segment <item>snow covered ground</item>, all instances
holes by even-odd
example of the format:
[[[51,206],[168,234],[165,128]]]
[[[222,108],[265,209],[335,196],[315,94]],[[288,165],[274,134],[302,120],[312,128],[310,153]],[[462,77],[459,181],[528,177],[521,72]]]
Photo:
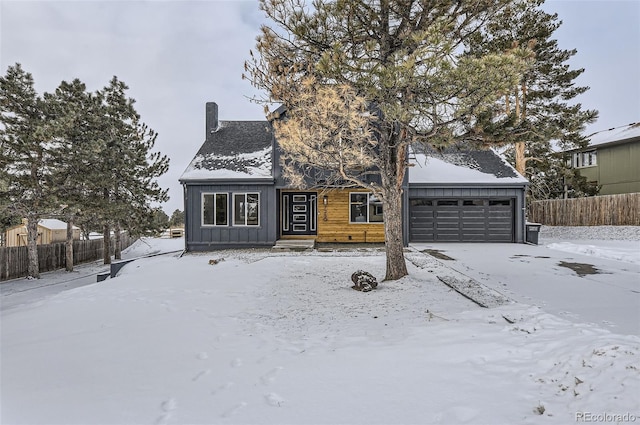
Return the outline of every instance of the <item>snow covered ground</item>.
[[[543,228],[540,246],[508,244],[432,244],[454,260],[437,260],[419,251],[427,247],[415,246],[408,254],[410,275],[397,282],[382,282],[374,292],[362,293],[351,289],[350,273],[363,268],[381,279],[385,270],[384,253],[374,249],[302,253],[274,253],[263,250],[230,251],[182,256],[168,255],[140,259],[126,266],[116,278],[6,308],[4,302],[17,294],[2,292],[0,423],[8,424],[560,424],[600,421],[612,423],[640,422],[640,338],[637,331],[638,283],[637,241],[578,239]],[[465,275],[518,301],[491,309],[482,308],[448,288],[436,276]],[[156,241],[133,245],[127,255],[134,257],[171,248],[156,245],[176,242]],[[580,276],[559,262],[593,264],[602,273]],[[575,309],[584,304],[600,305],[606,320],[594,319]],[[561,242],[598,247],[580,253]],[[606,302],[611,293],[618,299],[632,299],[622,306]],[[572,303],[550,303],[551,293]],[[536,291],[524,292],[529,282],[538,282]],[[620,252],[619,258],[599,258],[616,250]],[[570,292],[588,288],[582,296]],[[620,316],[606,312],[624,310]]]
[[[433,249],[453,259],[441,261],[442,263],[522,303],[541,307],[548,312],[578,323],[593,323],[617,333],[640,335],[640,227],[624,226],[568,227],[552,227],[542,226],[539,245],[535,246],[523,244],[458,244],[454,243],[414,244],[417,250]],[[582,275],[573,270],[571,266],[578,268]],[[593,270],[587,267],[581,265],[593,266]]]

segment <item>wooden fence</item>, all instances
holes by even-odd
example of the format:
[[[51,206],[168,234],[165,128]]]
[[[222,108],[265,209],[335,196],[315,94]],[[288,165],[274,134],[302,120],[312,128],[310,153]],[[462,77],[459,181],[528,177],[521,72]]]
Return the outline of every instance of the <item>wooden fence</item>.
[[[0,247],[0,281],[10,279],[26,276],[28,269],[28,251],[26,246],[18,247]],[[50,271],[60,269],[66,267],[66,242],[43,245],[38,245],[39,268],[40,272]],[[74,264],[79,264],[85,262],[95,261],[103,258],[103,239],[97,239],[95,240],[82,241],[78,240],[74,241]],[[121,239],[121,247],[123,250],[132,244],[135,240],[127,234],[122,234]],[[114,238],[111,239],[111,255],[114,255]]]
[[[640,225],[640,193],[633,193],[629,194],[609,195],[579,198],[535,201],[528,205],[528,221],[535,222],[551,226],[585,226],[608,225],[625,225],[636,226]]]

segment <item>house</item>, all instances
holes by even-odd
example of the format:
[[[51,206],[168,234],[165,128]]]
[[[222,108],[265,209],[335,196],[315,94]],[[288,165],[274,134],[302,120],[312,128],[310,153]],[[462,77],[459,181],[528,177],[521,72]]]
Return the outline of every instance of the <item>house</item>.
[[[571,167],[579,169],[579,173],[591,183],[600,187],[599,195],[607,195],[640,192],[640,139],[640,122],[595,133],[589,136],[589,143],[586,148],[567,151],[568,155],[567,159]]]
[[[218,104],[206,103],[206,139],[178,181],[183,185],[185,216],[185,249],[190,252],[225,248],[270,247],[281,239],[312,239],[320,243],[354,243],[385,242],[382,202],[365,189],[332,189],[304,190],[288,186],[282,175],[277,144],[269,121],[218,121]],[[403,192],[403,236],[405,243],[435,241],[523,242],[524,216],[524,191],[528,182],[492,150],[476,152],[413,153],[411,159],[415,166],[410,168]]]
[[[57,219],[43,219],[38,221],[38,229],[37,244],[40,245],[62,242],[66,242],[66,237],[67,223]],[[23,219],[23,223],[19,225],[11,227],[5,231],[5,239],[7,247],[26,246],[28,242],[26,224],[26,219]],[[73,225],[73,240],[80,240],[80,229]]]

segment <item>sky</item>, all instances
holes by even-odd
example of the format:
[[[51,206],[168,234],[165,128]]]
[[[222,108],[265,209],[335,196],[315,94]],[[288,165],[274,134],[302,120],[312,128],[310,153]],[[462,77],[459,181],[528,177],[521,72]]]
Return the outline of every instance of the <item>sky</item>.
[[[136,100],[136,107],[144,122],[159,133],[155,148],[171,158],[170,170],[158,180],[161,186],[169,189],[170,200],[162,206],[169,215],[176,209],[183,209],[182,188],[177,181],[204,140],[205,102],[218,102],[220,120],[264,120],[263,106],[250,102],[249,98],[261,94],[242,78],[243,66],[255,44],[261,24],[266,22],[257,0],[93,1],[62,1],[0,0],[0,67],[3,76],[8,67],[18,62],[33,75],[38,93],[53,92],[60,82],[80,78],[91,92],[103,88],[114,75],[129,85],[128,95]],[[549,0],[542,6],[546,11],[557,13],[564,24],[554,34],[562,49],[577,49],[578,53],[569,62],[572,68],[584,68],[585,72],[577,79],[577,84],[592,88],[577,99],[586,108],[599,110],[599,120],[587,128],[587,134],[640,121],[640,0],[619,1]]]

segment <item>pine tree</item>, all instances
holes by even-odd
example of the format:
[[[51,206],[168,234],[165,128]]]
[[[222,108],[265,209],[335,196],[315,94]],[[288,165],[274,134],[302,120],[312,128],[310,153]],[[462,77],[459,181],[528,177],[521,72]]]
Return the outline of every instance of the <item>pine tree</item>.
[[[171,216],[169,223],[171,227],[176,227],[185,225],[184,224],[184,212],[178,209],[175,209]]]
[[[78,220],[98,213],[101,205],[94,202],[95,187],[102,185],[101,177],[95,175],[94,169],[99,166],[100,158],[97,153],[99,149],[99,138],[100,106],[95,96],[87,91],[84,83],[77,79],[70,83],[63,81],[53,94],[44,93],[48,101],[52,115],[53,136],[57,147],[52,156],[54,170],[51,176],[53,190],[52,194],[63,208],[61,212],[67,223],[66,254],[66,271],[73,271],[73,227]]]
[[[549,14],[538,8],[544,0],[533,2],[514,2],[494,16],[491,22],[474,35],[470,44],[470,55],[483,55],[493,52],[508,51],[518,46],[527,46],[531,51],[532,64],[520,81],[504,94],[502,100],[496,107],[495,114],[485,117],[490,119],[485,129],[488,140],[507,142],[511,147],[507,155],[518,171],[532,181],[532,195],[545,196],[555,197],[564,191],[551,190],[559,176],[561,182],[570,181],[578,191],[591,192],[585,180],[573,173],[560,158],[552,156],[553,149],[552,142],[562,149],[584,147],[586,143],[583,133],[586,124],[594,122],[597,117],[597,110],[583,110],[581,103],[573,103],[577,97],[589,88],[575,85],[575,80],[585,69],[571,69],[567,61],[576,54],[576,50],[564,50],[559,48],[557,40],[553,39],[553,33],[561,24],[556,14]]]
[[[387,261],[386,280],[396,280],[407,274],[403,251],[401,200],[409,146],[415,144],[441,146],[476,138],[478,116],[494,105],[501,93],[516,85],[526,66],[528,52],[523,48],[472,56],[463,54],[470,37],[511,2],[506,0],[452,1],[425,2],[414,0],[358,0],[316,1],[308,8],[302,0],[261,0],[260,5],[277,28],[264,26],[257,42],[257,52],[244,66],[253,85],[267,92],[266,101],[279,102],[285,106],[289,118],[296,117],[311,138],[316,137],[318,120],[296,107],[299,99],[333,85],[345,105],[349,99],[363,99],[371,112],[363,131],[372,130],[375,149],[367,150],[367,163],[376,165],[368,171],[376,173],[379,183],[376,191],[383,202]],[[344,172],[342,178],[336,176],[331,180],[371,188],[370,178],[365,179],[357,166],[349,173],[327,162],[323,176]],[[276,138],[282,136],[276,126]]]
[[[100,154],[102,161],[99,171],[104,183],[101,198],[104,248],[105,252],[104,259],[105,263],[110,262],[110,237],[111,229],[115,230],[116,244],[115,248],[116,258],[120,256],[120,246],[119,239],[121,230],[126,230],[134,236],[157,231],[153,219],[153,210],[148,204],[155,202],[164,202],[168,199],[167,190],[160,187],[155,179],[168,171],[169,160],[167,156],[157,152],[152,152],[158,134],[142,122],[134,106],[135,101],[125,95],[128,87],[114,76],[108,85],[98,93],[104,108],[102,132],[103,145]]]
[[[5,182],[0,188],[0,198],[10,201],[2,206],[10,214],[26,218],[28,254],[28,277],[40,278],[37,247],[37,228],[39,220],[54,207],[49,196],[48,176],[50,172],[50,151],[52,147],[48,142],[50,129],[46,120],[46,109],[44,101],[36,92],[32,75],[22,69],[20,63],[9,67],[5,76],[0,77],[0,119],[2,125],[0,129],[0,181]]]

